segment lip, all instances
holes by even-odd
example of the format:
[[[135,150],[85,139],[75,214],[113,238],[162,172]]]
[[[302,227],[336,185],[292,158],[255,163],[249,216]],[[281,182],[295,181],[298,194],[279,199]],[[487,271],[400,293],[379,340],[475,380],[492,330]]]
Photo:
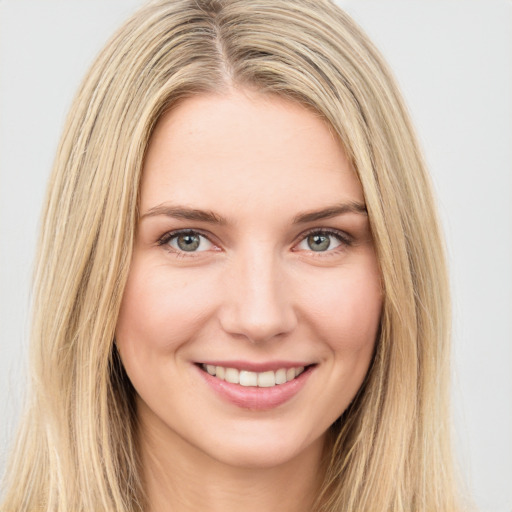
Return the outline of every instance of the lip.
[[[294,367],[307,367],[313,364],[310,362],[296,362],[284,361],[254,362],[239,360],[207,360],[195,363],[199,365],[203,364],[215,366],[221,366],[227,368],[234,368],[239,370],[243,370],[257,372],[276,371],[282,368],[288,369]]]
[[[258,372],[275,371],[281,368],[287,368],[305,366],[304,372],[291,381],[271,387],[247,387],[230,383],[212,376],[199,367],[201,365],[195,365],[196,369],[209,387],[222,399],[244,409],[257,410],[261,411],[275,408],[286,403],[300,392],[315,369],[316,365],[286,362],[258,363],[253,363],[238,361],[209,361],[205,364]]]

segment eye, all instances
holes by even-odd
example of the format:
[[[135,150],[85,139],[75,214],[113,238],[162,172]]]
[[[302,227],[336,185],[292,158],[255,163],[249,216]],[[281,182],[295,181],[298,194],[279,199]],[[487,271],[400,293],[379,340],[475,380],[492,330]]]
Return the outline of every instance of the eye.
[[[317,252],[326,252],[334,250],[343,245],[349,245],[348,237],[344,236],[340,233],[320,230],[321,231],[314,231],[307,234],[303,240],[296,246],[298,250],[303,250]]]
[[[188,230],[186,231],[174,232],[166,234],[159,242],[160,245],[167,245],[176,252],[180,253],[187,252],[185,253],[201,252],[210,250],[215,246],[206,237],[196,231]]]

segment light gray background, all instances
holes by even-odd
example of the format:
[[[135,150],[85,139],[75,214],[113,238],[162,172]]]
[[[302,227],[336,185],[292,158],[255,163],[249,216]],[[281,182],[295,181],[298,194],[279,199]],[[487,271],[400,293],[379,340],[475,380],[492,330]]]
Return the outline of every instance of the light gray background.
[[[338,2],[363,26],[387,58],[400,83],[414,119],[431,168],[448,243],[454,299],[454,406],[457,446],[464,474],[481,512],[510,512],[512,508],[512,6],[511,0],[342,0]],[[74,93],[91,60],[118,24],[143,2],[139,0],[0,0],[0,471],[4,465],[8,441],[12,435],[20,408],[25,370],[28,324],[29,285],[40,207],[64,117]]]

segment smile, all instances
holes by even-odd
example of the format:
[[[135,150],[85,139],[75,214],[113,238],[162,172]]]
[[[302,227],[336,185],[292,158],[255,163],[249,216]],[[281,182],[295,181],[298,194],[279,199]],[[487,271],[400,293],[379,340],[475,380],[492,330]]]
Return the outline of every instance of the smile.
[[[238,384],[245,387],[253,387],[268,388],[284,384],[293,380],[304,372],[304,366],[288,368],[280,368],[275,371],[269,370],[270,371],[257,372],[207,364],[202,364],[200,367],[210,375],[232,384]]]
[[[229,402],[240,408],[256,411],[268,410],[283,405],[289,401],[303,389],[318,365],[314,363],[292,366],[288,363],[259,363],[227,361],[223,363],[211,361],[212,362],[196,363],[195,367],[209,388],[224,401]]]

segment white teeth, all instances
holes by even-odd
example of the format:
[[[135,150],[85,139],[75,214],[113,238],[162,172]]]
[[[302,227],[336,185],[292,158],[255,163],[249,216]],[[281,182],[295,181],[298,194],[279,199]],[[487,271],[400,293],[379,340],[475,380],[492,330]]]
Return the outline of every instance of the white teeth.
[[[261,387],[271,387],[275,386],[276,382],[275,381],[275,372],[273,371],[268,371],[266,372],[262,372],[258,374],[258,386]]]
[[[275,373],[275,384],[277,384],[277,385],[285,383],[287,380],[287,373],[286,369],[283,368],[278,370]]]
[[[296,375],[296,371],[295,368],[290,368],[286,370],[286,380],[288,381],[294,379]]]
[[[227,382],[235,384],[239,384],[239,372],[237,369],[231,368],[226,368],[224,378]]]
[[[256,372],[244,371],[240,371],[239,377],[239,381],[240,385],[248,387],[249,386],[257,386],[258,384],[258,375]]]
[[[304,367],[281,368],[276,371],[255,372],[244,370],[240,370],[233,368],[227,368],[220,366],[202,364],[203,369],[209,374],[227,382],[247,387],[271,387],[278,385],[284,384],[294,379],[304,372]]]

